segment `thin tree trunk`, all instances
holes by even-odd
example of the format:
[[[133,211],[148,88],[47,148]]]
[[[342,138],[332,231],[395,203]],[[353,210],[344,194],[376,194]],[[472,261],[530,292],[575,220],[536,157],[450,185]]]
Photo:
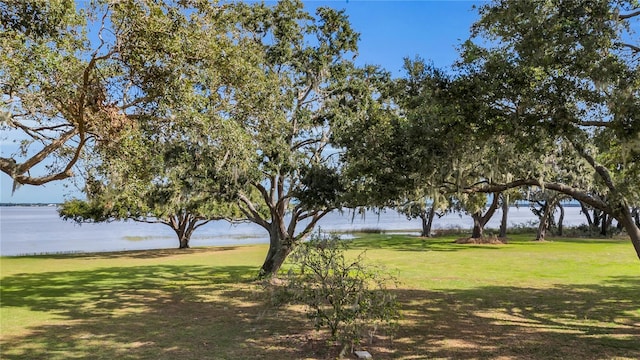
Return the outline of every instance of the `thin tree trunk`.
[[[560,208],[560,213],[558,221],[558,236],[563,236],[563,224],[565,213],[564,207],[559,203],[558,206],[559,210]]]
[[[608,233],[608,226],[610,218],[611,217],[607,214],[603,212],[601,216],[601,228],[600,233],[602,236],[606,236]]]
[[[582,212],[585,216],[586,217],[589,228],[592,228],[593,226],[593,221],[591,216],[590,215],[589,210],[586,205],[582,202],[579,202],[581,206]]]
[[[552,215],[555,208],[555,203],[554,199],[549,201],[545,201],[543,208],[543,212],[542,217],[540,221],[536,238],[537,241],[544,241],[546,235],[546,231],[549,227],[550,223],[550,218]]]
[[[508,219],[509,203],[509,195],[507,194],[503,194],[502,197],[502,215],[499,236],[501,238],[506,238],[507,234],[507,223]]]
[[[601,227],[600,226],[601,222],[601,218],[603,214],[603,212],[597,209],[594,209],[593,212],[593,221],[592,226],[593,224],[593,229],[596,230]]]
[[[603,232],[602,236],[606,236],[609,234],[609,230],[611,227],[612,223],[615,217],[607,214],[605,218],[603,220],[602,230]]]
[[[422,212],[420,216],[422,221],[422,232],[421,236],[426,237],[431,237],[431,232],[433,221],[433,219],[435,215],[435,206],[431,206],[428,211]]]
[[[545,202],[542,213],[543,213],[539,223],[538,230],[536,236],[536,241],[543,241],[545,237],[548,223],[547,224],[548,212],[547,210],[549,206],[548,202]]]

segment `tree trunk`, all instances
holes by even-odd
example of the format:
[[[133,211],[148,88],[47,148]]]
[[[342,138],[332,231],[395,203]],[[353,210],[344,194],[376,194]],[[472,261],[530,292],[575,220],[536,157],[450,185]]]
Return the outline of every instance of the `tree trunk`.
[[[634,220],[637,227],[640,227],[640,208],[637,208],[637,207],[633,209],[632,216]]]
[[[278,230],[274,230],[270,231],[270,243],[268,252],[259,273],[259,278],[266,278],[275,275],[279,270],[286,258],[292,250],[291,241],[287,241],[279,234]]]
[[[549,218],[554,210],[553,201],[545,201],[543,208],[543,212],[540,221],[536,237],[536,241],[544,241],[546,235],[546,231],[549,226]]]
[[[622,223],[626,231],[630,238],[639,259],[640,257],[640,228],[635,222],[628,207],[623,205],[619,211],[616,217],[619,222]]]
[[[482,224],[482,215],[479,211],[478,213],[474,213],[472,216],[474,224],[473,223],[473,228],[471,238],[482,238],[483,236],[484,224]]]
[[[422,222],[422,232],[421,236],[424,237],[431,237],[431,232],[433,221],[433,219],[435,215],[435,206],[431,206],[428,211],[423,211],[420,215]]]
[[[563,236],[563,223],[565,214],[564,207],[560,204],[558,204],[558,208],[560,209],[560,213],[558,221],[558,236]]]
[[[596,230],[600,227],[601,221],[601,217],[603,214],[604,213],[597,209],[594,209],[593,212],[593,221],[592,226],[593,224],[593,229]]]
[[[179,248],[182,249],[190,248],[189,243],[189,238],[185,236],[184,236],[180,238],[180,243]]]
[[[589,210],[586,205],[582,202],[580,202],[582,212],[585,216],[587,220],[587,223],[590,229],[591,228],[593,227],[593,221],[590,215]]]
[[[502,215],[499,236],[501,238],[506,238],[507,232],[507,225],[509,206],[509,195],[503,193],[502,198]]]
[[[483,216],[481,210],[471,215],[474,222],[471,238],[482,238],[485,225],[487,224],[494,214],[498,206],[500,193],[493,193],[493,199],[491,205],[487,211]]]
[[[182,214],[170,216],[169,221],[164,223],[173,229],[177,236],[179,241],[179,249],[185,249],[190,248],[189,242],[192,235],[195,230],[199,225],[198,224],[199,219],[192,214],[186,213],[187,214]],[[204,221],[202,224],[206,223],[208,221]]]
[[[609,215],[603,212],[601,216],[601,226],[600,233],[602,236],[606,236],[608,232],[609,216]]]
[[[543,211],[543,215],[540,220],[536,236],[536,241],[542,241],[545,239],[547,226],[547,218],[548,214],[545,206],[545,210]]]

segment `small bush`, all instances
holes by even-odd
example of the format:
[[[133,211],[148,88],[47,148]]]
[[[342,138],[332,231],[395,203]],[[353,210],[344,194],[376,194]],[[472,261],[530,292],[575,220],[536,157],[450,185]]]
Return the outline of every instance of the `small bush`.
[[[346,243],[333,234],[325,235],[318,233],[313,236],[310,241],[301,244],[289,258],[290,269],[280,274],[281,286],[275,290],[274,296],[280,303],[285,302],[305,305],[308,318],[312,320],[316,331],[327,327],[331,336],[331,340],[338,341],[343,345],[342,354],[351,346],[351,348],[367,336],[372,339],[377,330],[393,331],[399,317],[399,305],[387,286],[396,283],[396,279],[379,268],[365,263],[363,253],[352,259],[345,257]]]

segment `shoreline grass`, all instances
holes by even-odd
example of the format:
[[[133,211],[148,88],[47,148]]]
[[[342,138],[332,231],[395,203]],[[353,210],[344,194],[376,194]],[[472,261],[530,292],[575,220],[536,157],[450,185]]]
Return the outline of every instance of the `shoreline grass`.
[[[254,279],[266,253],[267,245],[236,246],[154,250],[109,253],[0,257],[0,359],[177,359],[330,359],[336,356],[336,348],[325,341],[322,333],[316,333],[302,314],[294,309],[284,312],[265,307],[263,289]],[[404,318],[393,342],[381,336],[364,346],[376,359],[487,358],[516,359],[638,359],[640,354],[640,264],[628,240],[604,239],[553,238],[543,243],[532,242],[533,234],[510,235],[508,245],[454,245],[455,235],[428,239],[405,235],[373,233],[350,240],[353,254],[366,250],[369,262],[383,264],[397,275],[401,283],[395,292],[402,305]]]

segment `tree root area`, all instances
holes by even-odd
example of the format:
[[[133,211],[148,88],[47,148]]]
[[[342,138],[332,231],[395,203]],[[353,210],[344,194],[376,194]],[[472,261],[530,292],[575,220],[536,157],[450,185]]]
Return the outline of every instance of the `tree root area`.
[[[466,238],[460,238],[454,241],[454,243],[459,244],[491,244],[496,245],[507,244],[507,238],[490,237],[476,238],[468,237]]]

